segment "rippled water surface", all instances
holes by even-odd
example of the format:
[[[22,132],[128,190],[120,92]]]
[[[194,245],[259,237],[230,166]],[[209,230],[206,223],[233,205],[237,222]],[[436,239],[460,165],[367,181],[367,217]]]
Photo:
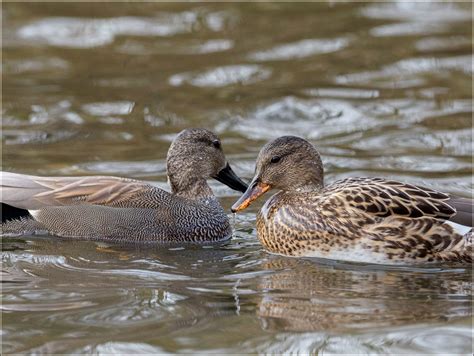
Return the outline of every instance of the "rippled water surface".
[[[40,175],[119,175],[151,181],[166,188],[165,155],[174,134],[187,127],[208,127],[221,135],[227,156],[240,176],[251,178],[257,150],[268,140],[284,134],[304,136],[317,146],[323,155],[327,182],[349,176],[381,176],[395,178],[466,196],[472,196],[472,6],[468,3],[399,3],[238,4],[117,4],[2,3],[3,79],[2,126],[3,170]],[[5,353],[28,352],[51,353],[83,352],[108,353],[213,352],[412,353],[472,353],[472,271],[463,269],[399,269],[277,257],[264,252],[256,239],[255,216],[259,203],[235,218],[235,238],[223,246],[150,249],[36,237],[2,239],[2,348]],[[238,194],[211,181],[211,185],[227,210]]]

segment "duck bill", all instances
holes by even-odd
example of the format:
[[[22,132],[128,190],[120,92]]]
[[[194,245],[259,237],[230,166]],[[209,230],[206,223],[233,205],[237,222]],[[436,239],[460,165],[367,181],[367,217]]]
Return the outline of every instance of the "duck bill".
[[[253,181],[249,187],[236,203],[231,207],[231,211],[234,213],[245,209],[255,200],[269,190],[271,187],[270,185],[257,181]]]
[[[235,190],[242,192],[245,192],[248,186],[248,185],[239,178],[234,172],[228,163],[227,164],[216,176],[212,177],[222,183],[226,185],[232,189]]]

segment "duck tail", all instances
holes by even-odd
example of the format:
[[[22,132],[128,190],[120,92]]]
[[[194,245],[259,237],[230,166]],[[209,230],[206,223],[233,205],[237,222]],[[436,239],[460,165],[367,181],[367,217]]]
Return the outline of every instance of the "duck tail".
[[[20,209],[4,203],[2,203],[0,212],[2,224],[3,223],[7,221],[22,218],[31,217],[31,216],[28,211],[24,209]]]
[[[466,264],[472,264],[473,260],[473,228],[470,231],[464,234],[458,244],[454,248],[441,251],[437,253],[438,259],[447,262]]]
[[[467,262],[472,264],[473,250],[473,230],[471,229],[472,230],[462,237],[466,240],[466,243],[464,247],[461,251],[460,253],[463,261]]]
[[[473,227],[474,215],[473,211],[474,201],[468,198],[455,197],[451,197],[446,203],[455,208],[456,212],[449,220],[455,223],[466,226]]]
[[[37,221],[32,218],[27,218],[23,217],[19,219],[11,220],[1,224],[0,231],[0,236],[5,237],[15,237],[25,235],[31,235],[45,233],[48,231],[41,223]]]

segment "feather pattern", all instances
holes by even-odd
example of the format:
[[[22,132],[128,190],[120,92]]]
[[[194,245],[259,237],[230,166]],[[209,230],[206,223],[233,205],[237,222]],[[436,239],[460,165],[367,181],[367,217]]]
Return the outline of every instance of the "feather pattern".
[[[103,176],[85,177],[39,177],[6,172],[2,172],[1,180],[2,202],[24,209],[35,210],[50,206],[61,206],[85,204],[115,207],[156,208],[171,198],[171,194],[144,182],[124,178]],[[155,199],[145,199],[145,197],[155,197]]]
[[[446,262],[472,263],[472,230],[464,236],[455,232],[450,224],[444,223],[456,214],[456,209],[448,203],[450,197],[446,194],[426,188],[380,178],[350,178],[330,184],[318,191],[300,192],[279,192],[268,200],[257,217],[257,230],[260,241],[270,251],[282,255],[315,257],[374,263],[391,264]]]
[[[415,218],[425,216],[430,216],[438,219],[447,220],[455,214],[456,210],[446,202],[450,199],[449,195],[426,188],[396,181],[379,178],[349,178],[334,183],[325,187],[321,193],[321,196],[326,197],[338,198],[344,201],[350,206],[375,215],[383,217],[394,215],[405,216]]]
[[[255,200],[271,188],[280,190],[266,202],[257,216],[257,231],[260,241],[270,252],[290,256],[315,257],[351,261],[387,264],[403,264],[441,262],[472,263],[472,200],[456,198],[431,189],[384,178],[348,178],[325,186],[323,163],[317,149],[304,138],[293,136],[282,136],[266,144],[260,151],[257,158],[255,175],[247,190],[231,208],[235,212],[245,209]]]

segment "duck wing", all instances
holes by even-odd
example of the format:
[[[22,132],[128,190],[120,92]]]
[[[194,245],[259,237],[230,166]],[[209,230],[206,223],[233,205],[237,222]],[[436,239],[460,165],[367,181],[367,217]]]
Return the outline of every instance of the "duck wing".
[[[460,221],[468,222],[467,226],[472,226],[472,200],[461,198],[452,198],[447,194],[423,187],[381,178],[348,178],[334,183],[325,187],[320,194],[329,199],[336,199],[344,204],[381,217],[396,216],[403,216],[413,218],[430,217],[442,220],[449,220],[460,223]]]
[[[104,176],[78,177],[41,177],[5,172],[1,172],[1,202],[21,209],[34,210],[50,206],[89,205],[99,205],[113,207],[153,208],[162,205],[170,198],[170,193],[144,182],[125,178]]]

